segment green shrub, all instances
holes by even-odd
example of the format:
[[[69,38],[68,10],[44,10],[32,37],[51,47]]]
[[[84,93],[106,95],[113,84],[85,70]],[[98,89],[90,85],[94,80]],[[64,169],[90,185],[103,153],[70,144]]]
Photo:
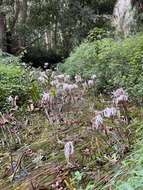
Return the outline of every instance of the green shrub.
[[[97,50],[96,43],[86,43],[86,42],[82,44],[81,43],[80,47],[76,48],[74,51],[70,56],[65,62],[65,63],[61,65],[60,70],[74,76],[76,73],[80,73],[84,78],[88,77],[93,73],[94,67],[96,63],[97,53],[96,48]]]
[[[87,37],[87,41],[90,42],[97,41],[95,40],[100,40],[104,38],[106,38],[114,35],[112,33],[111,31],[108,31],[102,28],[95,27],[94,29],[90,31]]]
[[[28,75],[28,71],[27,71],[23,68],[20,66],[19,59],[13,56],[4,56],[0,55],[0,110],[7,110],[9,107],[7,99],[10,95],[14,95],[12,96],[18,95],[19,99],[18,103],[20,104],[18,105],[23,105],[28,99],[33,98],[34,98],[35,101],[35,95],[33,91],[33,87],[35,90],[36,88],[37,83],[33,81],[32,83]]]
[[[98,76],[97,85],[97,90],[109,92],[108,91],[121,86],[128,90],[129,94],[137,100],[142,102],[143,87],[142,89],[143,83],[143,73],[142,75],[143,67],[143,34],[138,34],[129,38],[116,41],[110,38],[106,38],[101,40],[96,40],[93,42],[85,42],[73,51],[70,56],[60,68],[64,72],[71,75],[75,75],[76,73],[80,73],[84,78],[88,78],[94,73]]]

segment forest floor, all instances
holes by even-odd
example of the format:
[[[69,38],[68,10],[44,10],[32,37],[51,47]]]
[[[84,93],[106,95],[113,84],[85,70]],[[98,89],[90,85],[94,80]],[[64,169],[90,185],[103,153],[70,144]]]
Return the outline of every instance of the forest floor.
[[[94,110],[102,110],[111,105],[111,98],[102,96],[96,97],[93,92],[84,95],[84,98],[75,103],[74,102],[65,104],[61,113],[61,120],[60,125],[55,124],[51,125],[48,120],[44,111],[42,110],[35,110],[31,112],[25,112],[24,114],[19,111],[16,115],[17,119],[22,127],[21,132],[22,140],[21,138],[22,144],[11,146],[11,151],[7,148],[1,148],[0,153],[0,190],[38,190],[42,189],[69,190],[77,190],[81,189],[94,190],[102,190],[100,189],[115,190],[112,186],[112,181],[121,168],[121,163],[131,152],[134,144],[136,140],[134,140],[137,123],[141,120],[142,116],[140,109],[129,104],[128,109],[129,114],[132,119],[129,125],[125,124],[124,121],[119,121],[117,118],[113,119],[104,119],[104,122],[108,130],[108,134],[102,133],[96,130],[93,130],[91,126],[91,120],[94,116]],[[63,141],[66,139],[73,141],[75,150],[71,166],[67,165],[64,155],[64,145],[58,143],[59,139]],[[20,173],[18,168],[13,181],[9,169],[11,165],[11,160],[20,163],[26,171],[26,176],[19,177]],[[29,154],[21,156],[25,147],[28,148]],[[33,160],[42,154],[42,160],[38,161]]]

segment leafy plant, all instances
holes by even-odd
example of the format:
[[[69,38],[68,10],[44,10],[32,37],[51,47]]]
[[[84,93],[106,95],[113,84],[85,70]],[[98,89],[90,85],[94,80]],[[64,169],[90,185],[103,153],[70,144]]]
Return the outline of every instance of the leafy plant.
[[[116,88],[121,86],[127,90],[129,94],[134,100],[138,102],[142,102],[142,93],[143,77],[142,73],[143,67],[143,34],[141,33],[126,39],[119,40],[115,40],[110,38],[105,38],[100,40],[96,40],[92,42],[84,42],[72,52],[70,56],[61,67],[60,66],[61,71],[65,72],[71,75],[75,75],[76,73],[80,73],[83,78],[89,78],[93,74],[97,75],[96,87],[97,91],[104,92],[108,92]]]
[[[83,176],[84,178],[84,173],[82,173],[78,171],[76,171],[73,175],[72,181],[73,181],[77,189],[82,190],[83,190],[83,188],[81,184],[82,184]],[[93,190],[94,189],[94,185],[90,182],[89,182],[84,189],[85,190]]]
[[[28,75],[28,71],[24,70],[20,65],[19,59],[13,56],[5,56],[1,55],[0,58],[0,108],[1,110],[5,110],[8,109],[9,105],[7,99],[10,95],[14,96],[18,95],[19,99],[18,104],[19,102],[19,105],[25,104],[23,103],[27,101],[27,99],[31,98],[35,100],[38,98],[38,95],[35,95],[38,87],[36,83],[37,82],[34,82],[32,83]]]
[[[96,27],[94,29],[90,31],[87,37],[88,42],[92,42],[98,40],[104,39],[105,38],[110,37],[111,33],[110,31],[106,31],[105,29]]]

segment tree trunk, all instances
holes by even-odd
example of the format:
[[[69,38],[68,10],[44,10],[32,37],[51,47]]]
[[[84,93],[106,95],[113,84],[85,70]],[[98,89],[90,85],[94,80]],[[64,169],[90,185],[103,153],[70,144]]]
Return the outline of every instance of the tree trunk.
[[[17,37],[16,39],[14,35],[15,33],[15,27],[18,21],[18,19],[20,11],[20,0],[15,0],[13,3],[14,15],[9,24],[9,29],[6,33],[6,42],[7,52],[13,54],[15,54],[19,48],[17,44],[18,44],[17,39]]]
[[[16,0],[15,5],[15,14],[13,19],[10,25],[10,31],[13,32],[16,24],[17,23],[20,11],[20,1],[18,0]]]
[[[27,4],[27,0],[22,0],[21,7],[21,23],[24,24],[26,23],[27,17],[27,8],[28,8]]]
[[[54,33],[54,48],[56,52],[57,49],[57,35],[58,27],[57,16],[55,16],[55,20]]]
[[[46,50],[48,50],[48,35],[47,31],[45,31],[44,36],[44,38]]]
[[[28,9],[27,4],[27,0],[20,0],[20,24],[23,28],[25,26],[27,18],[27,7]],[[24,34],[20,34],[19,37],[19,47],[23,47],[26,46],[25,40],[25,36],[22,35]]]
[[[5,15],[1,13],[0,16],[0,48],[2,51],[6,51],[6,45],[5,47],[6,43],[5,45],[6,32],[5,19]]]
[[[19,15],[19,19],[18,20],[21,27],[23,27],[22,31],[26,30],[24,28],[26,23],[27,17],[27,7],[28,9],[27,4],[27,0],[19,0],[20,11]],[[19,33],[19,35],[18,44],[20,48],[23,47],[27,46],[26,45],[25,41],[27,40],[25,40],[26,36],[25,38],[24,33]]]

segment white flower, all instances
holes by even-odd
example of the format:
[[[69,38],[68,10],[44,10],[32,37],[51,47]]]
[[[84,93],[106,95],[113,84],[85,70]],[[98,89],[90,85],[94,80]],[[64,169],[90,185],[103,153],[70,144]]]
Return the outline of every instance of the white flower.
[[[114,92],[113,93],[113,101],[116,105],[116,106],[121,102],[127,102],[128,101],[128,97],[127,93],[122,89],[124,88],[120,88],[118,89]]]
[[[46,69],[49,65],[50,64],[46,62],[45,64],[44,62],[44,68]]]
[[[94,74],[94,75],[91,76],[91,79],[94,80],[98,77]]]
[[[42,102],[45,103],[49,101],[50,99],[50,94],[48,92],[44,92],[42,98]]]
[[[88,83],[89,88],[90,87],[94,86],[94,80],[89,80]]]
[[[51,78],[54,79],[55,79],[56,73],[54,70],[51,75]]]
[[[14,98],[11,96],[10,95],[7,99],[8,101],[14,109],[17,109],[18,108],[17,104],[18,96],[15,96]]]
[[[120,88],[118,89],[112,93],[114,95],[112,96],[116,98],[122,95],[125,95],[125,90],[124,92],[123,88]]]
[[[76,75],[75,78],[76,83],[82,82],[82,79],[80,75]]]
[[[88,85],[86,81],[83,83],[82,84],[84,90],[88,89]]]
[[[38,78],[39,82],[44,83],[45,82],[45,78],[41,76],[39,77]]]
[[[103,110],[103,115],[108,118],[109,118],[116,115],[117,113],[117,112],[116,108],[112,107],[113,108],[107,108]]]
[[[122,101],[128,101],[128,96],[126,95],[119,95],[121,96],[117,97],[116,102],[117,103],[121,102]]]
[[[98,129],[99,129],[102,124],[103,126],[103,119],[101,115],[100,114],[96,116],[92,121],[92,127]]]
[[[45,72],[41,72],[39,73],[40,75],[38,78],[38,80],[42,83],[43,83],[47,80],[47,76]]]
[[[7,99],[9,103],[12,103],[14,100],[12,96],[9,96]]]
[[[64,80],[64,82],[69,82],[70,80],[70,75],[65,75]]]
[[[96,118],[96,124],[97,128],[101,125],[103,124],[103,119],[101,115],[97,115]]]
[[[71,87],[73,89],[78,89],[78,85],[76,84],[72,84]]]
[[[64,148],[64,154],[68,164],[70,163],[70,156],[74,154],[74,149],[73,142],[71,141],[69,141],[65,143]]]
[[[56,86],[60,84],[58,80],[56,79],[57,80],[53,80],[49,83],[53,86]]]
[[[75,84],[71,84],[63,83],[63,90],[66,92],[71,92],[73,90],[78,88],[79,87]]]
[[[60,74],[62,75],[58,75],[54,76],[54,79],[60,81],[64,81],[64,76],[65,78],[64,74]]]

